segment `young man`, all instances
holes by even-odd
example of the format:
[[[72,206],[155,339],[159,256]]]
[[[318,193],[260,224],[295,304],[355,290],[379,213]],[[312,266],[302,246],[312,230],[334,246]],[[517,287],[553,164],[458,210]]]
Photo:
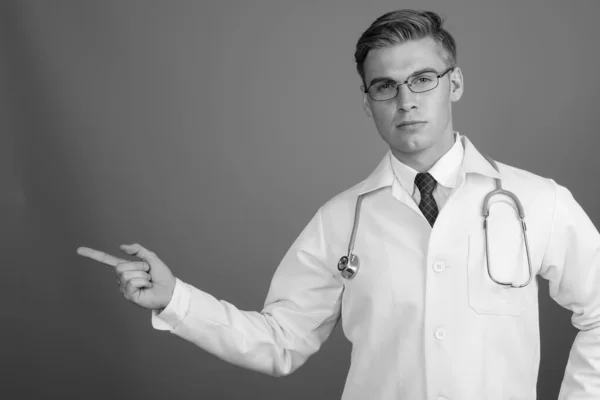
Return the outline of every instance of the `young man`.
[[[391,149],[367,179],[330,200],[321,207],[285,255],[274,276],[262,312],[245,312],[177,279],[155,254],[138,245],[121,246],[125,252],[144,261],[130,262],[87,248],[78,248],[78,253],[115,267],[124,297],[152,311],[153,327],[168,330],[231,363],[277,376],[292,373],[317,351],[341,318],[344,332],[353,345],[351,364],[342,399],[444,399],[477,400],[535,399],[540,354],[536,274],[550,280],[550,295],[561,305],[573,311],[573,325],[580,329],[572,349],[559,399],[600,399],[600,235],[568,190],[552,181],[487,159],[475,149],[469,140],[452,129],[452,103],[461,99],[464,78],[456,63],[456,44],[435,13],[400,10],[378,18],[358,41],[355,57],[362,82],[364,108]],[[499,183],[513,194],[487,196]],[[526,228],[518,217],[521,210],[526,214]],[[489,218],[484,218],[482,210],[491,209]]]

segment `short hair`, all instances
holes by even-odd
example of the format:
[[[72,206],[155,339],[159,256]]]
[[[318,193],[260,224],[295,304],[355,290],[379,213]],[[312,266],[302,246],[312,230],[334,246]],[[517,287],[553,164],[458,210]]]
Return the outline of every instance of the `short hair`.
[[[446,53],[446,61],[450,67],[456,67],[456,44],[454,38],[443,26],[444,19],[434,12],[417,10],[404,9],[387,13],[375,20],[371,25],[361,36],[356,44],[355,57],[357,70],[365,86],[364,62],[370,50],[396,45],[411,40],[416,40],[429,37],[435,40]]]

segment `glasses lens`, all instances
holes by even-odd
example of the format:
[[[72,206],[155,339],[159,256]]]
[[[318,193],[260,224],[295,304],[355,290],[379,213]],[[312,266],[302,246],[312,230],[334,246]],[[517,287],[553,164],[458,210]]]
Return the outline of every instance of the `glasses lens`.
[[[426,72],[414,76],[410,78],[408,83],[412,91],[417,92],[423,92],[431,90],[437,86],[438,80],[437,74],[433,72]]]
[[[381,82],[373,85],[369,88],[369,93],[371,98],[377,101],[383,101],[388,100],[394,98],[397,94],[397,84],[394,82]]]

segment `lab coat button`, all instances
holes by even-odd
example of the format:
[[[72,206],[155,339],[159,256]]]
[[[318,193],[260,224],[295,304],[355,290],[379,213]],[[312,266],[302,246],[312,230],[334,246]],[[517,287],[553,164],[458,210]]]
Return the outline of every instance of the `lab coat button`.
[[[445,339],[446,335],[446,330],[442,328],[438,328],[440,329],[436,329],[435,334],[436,339],[440,340],[440,341]]]
[[[435,262],[433,265],[433,270],[436,272],[443,272],[446,267],[444,262]]]

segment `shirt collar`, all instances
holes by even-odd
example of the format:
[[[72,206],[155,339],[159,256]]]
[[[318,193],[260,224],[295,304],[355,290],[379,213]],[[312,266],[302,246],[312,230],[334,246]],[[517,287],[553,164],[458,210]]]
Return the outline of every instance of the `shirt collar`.
[[[464,153],[464,149],[460,139],[460,134],[456,132],[454,145],[430,168],[429,172],[440,185],[453,189],[456,185],[461,172],[461,167]],[[393,171],[402,187],[410,193],[412,193],[415,185],[414,182],[418,171],[400,161],[392,155],[390,158]]]
[[[452,183],[456,186],[458,177],[464,174],[473,173],[495,178],[500,178],[500,174],[476,148],[466,136],[457,134],[455,143],[449,152],[448,152],[438,161],[434,167],[447,155],[457,147],[460,148],[455,152],[459,153],[462,148],[462,167],[460,164],[460,157],[458,170],[455,174],[442,172],[440,178],[440,174],[436,172],[436,179],[448,179],[445,184]],[[359,194],[363,194],[386,187],[391,186],[395,178],[392,162],[395,158],[389,149],[375,170],[369,176],[359,187]],[[458,155],[454,154],[450,155],[448,163],[453,164],[452,160]],[[408,187],[411,188],[414,183],[414,175]],[[451,175],[456,179],[452,182]],[[456,146],[458,142],[463,146]],[[442,167],[446,162],[444,160]],[[405,182],[402,182],[403,187]],[[410,188],[409,192],[413,191]],[[435,168],[432,167],[431,171]]]

